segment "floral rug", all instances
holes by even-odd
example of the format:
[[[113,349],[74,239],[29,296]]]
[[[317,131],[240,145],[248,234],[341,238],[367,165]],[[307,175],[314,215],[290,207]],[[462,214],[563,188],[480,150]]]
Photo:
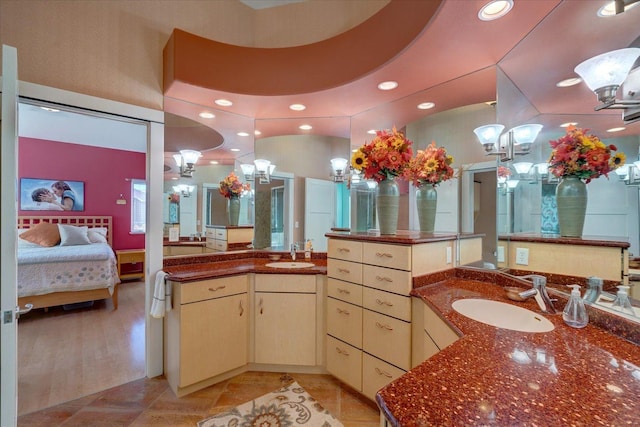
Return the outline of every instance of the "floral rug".
[[[197,427],[251,427],[255,426],[264,427],[288,427],[298,426],[321,427],[342,427],[342,423],[337,420],[297,383],[293,382],[289,385],[234,408],[226,412],[212,416],[198,422]]]

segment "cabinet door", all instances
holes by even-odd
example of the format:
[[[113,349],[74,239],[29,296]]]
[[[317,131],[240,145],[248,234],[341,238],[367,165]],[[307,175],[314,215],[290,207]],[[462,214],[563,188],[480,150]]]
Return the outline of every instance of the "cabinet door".
[[[316,294],[267,293],[257,292],[255,298],[255,358],[255,363],[302,365],[315,366],[316,362]]]
[[[248,360],[248,348],[247,344],[248,324],[247,294],[242,294],[188,304],[181,305],[181,335],[180,387],[184,387],[247,364]]]

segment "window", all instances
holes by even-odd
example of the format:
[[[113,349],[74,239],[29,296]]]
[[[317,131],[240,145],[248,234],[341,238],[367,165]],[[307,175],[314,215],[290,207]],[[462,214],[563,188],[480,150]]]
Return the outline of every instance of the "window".
[[[146,229],[146,183],[144,180],[136,179],[131,179],[131,227],[130,229],[131,233],[145,233]]]

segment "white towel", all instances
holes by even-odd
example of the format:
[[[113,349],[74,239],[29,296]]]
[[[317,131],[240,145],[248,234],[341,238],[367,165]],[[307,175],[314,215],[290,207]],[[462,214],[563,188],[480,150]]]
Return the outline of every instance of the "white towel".
[[[167,272],[159,271],[156,273],[154,293],[150,313],[151,316],[155,318],[160,318],[164,317],[165,313],[170,311],[172,309],[171,298],[171,285],[166,283]]]

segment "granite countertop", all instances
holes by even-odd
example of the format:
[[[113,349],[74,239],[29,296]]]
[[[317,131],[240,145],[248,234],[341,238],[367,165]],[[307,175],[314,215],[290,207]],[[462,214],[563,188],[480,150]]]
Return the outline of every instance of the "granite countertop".
[[[467,233],[423,233],[418,231],[406,230],[399,230],[393,235],[382,235],[377,232],[330,232],[325,234],[326,237],[348,240],[366,241],[371,242],[409,245],[425,243],[463,239],[478,237],[483,237],[485,234]]]
[[[508,302],[539,312],[533,298],[519,304],[508,300],[501,285],[455,277],[416,289],[412,293],[434,309],[459,332],[460,339],[380,390],[376,397],[377,403],[393,426],[467,425],[640,425],[640,350],[638,346],[591,324],[582,329],[568,327],[562,320],[561,307],[556,302],[559,314],[545,315],[556,327],[550,333],[525,333],[496,328],[464,317],[450,308],[453,301],[463,298],[483,298]]]
[[[504,234],[499,236],[499,240],[504,240],[524,242],[531,242],[548,243],[572,245],[611,247],[630,248],[630,243],[627,237],[590,236],[584,236],[580,238],[570,237],[563,237],[559,235],[534,233],[518,233],[516,234]]]

